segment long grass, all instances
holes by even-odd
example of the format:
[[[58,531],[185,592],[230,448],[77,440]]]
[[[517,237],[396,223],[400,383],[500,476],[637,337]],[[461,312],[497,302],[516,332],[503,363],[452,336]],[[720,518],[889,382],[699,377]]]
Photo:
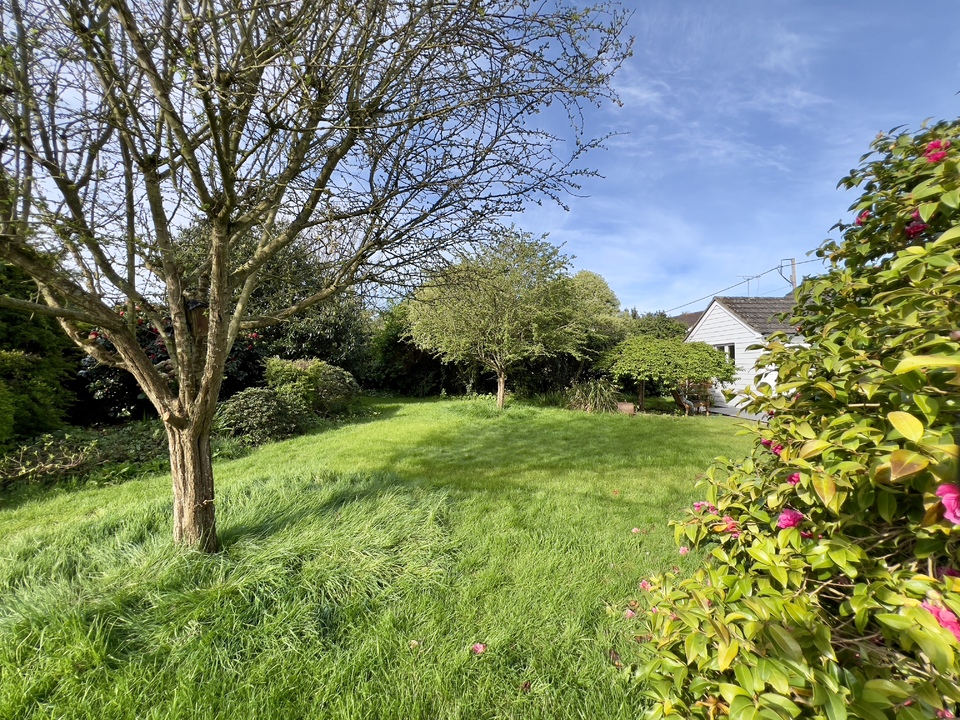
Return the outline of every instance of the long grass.
[[[217,464],[219,533],[226,549],[214,557],[179,550],[171,544],[169,476],[42,495],[0,512],[0,718],[633,718],[643,701],[614,665],[636,659],[635,625],[624,614],[643,576],[677,566],[687,570],[697,558],[679,558],[666,522],[698,497],[693,481],[716,454],[740,454],[747,446],[725,418],[599,416],[516,405],[498,414],[489,400],[416,402],[377,400],[368,419],[263,448],[245,458]],[[481,655],[471,651],[475,642],[487,646]]]

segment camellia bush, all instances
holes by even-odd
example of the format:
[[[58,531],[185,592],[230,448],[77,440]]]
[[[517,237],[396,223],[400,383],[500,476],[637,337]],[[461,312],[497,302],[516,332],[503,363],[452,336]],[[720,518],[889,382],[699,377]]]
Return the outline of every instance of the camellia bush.
[[[955,717],[960,703],[960,490],[957,439],[960,398],[960,123],[941,123],[917,133],[878,136],[872,151],[841,185],[862,190],[850,222],[839,224],[843,240],[824,244],[817,253],[830,263],[827,273],[802,283],[793,320],[799,337],[776,336],[767,344],[761,365],[778,372],[777,386],[757,385],[747,410],[771,416],[768,424],[757,427],[753,455],[735,462],[721,458],[707,471],[703,497],[675,527],[681,554],[699,547],[710,559],[690,577],[664,576],[643,580],[645,612],[638,612],[645,660],[631,668],[651,700],[647,717],[730,718],[922,719]]]

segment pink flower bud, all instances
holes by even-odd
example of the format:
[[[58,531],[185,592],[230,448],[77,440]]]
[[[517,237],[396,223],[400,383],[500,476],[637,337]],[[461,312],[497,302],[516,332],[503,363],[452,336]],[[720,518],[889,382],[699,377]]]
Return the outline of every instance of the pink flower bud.
[[[683,556],[687,555],[689,552],[689,548],[685,546],[683,546],[679,548],[679,553],[682,557]]]

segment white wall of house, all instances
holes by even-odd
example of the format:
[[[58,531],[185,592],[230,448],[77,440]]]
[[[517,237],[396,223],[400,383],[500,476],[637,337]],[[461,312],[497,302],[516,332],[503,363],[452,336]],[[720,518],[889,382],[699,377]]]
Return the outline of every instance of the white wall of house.
[[[734,356],[737,367],[737,376],[733,385],[724,389],[733,389],[739,392],[753,384],[756,371],[756,362],[761,354],[760,350],[747,351],[749,346],[761,343],[765,340],[762,335],[730,313],[726,308],[713,301],[687,335],[686,342],[704,342],[712,346],[724,346],[735,345]]]

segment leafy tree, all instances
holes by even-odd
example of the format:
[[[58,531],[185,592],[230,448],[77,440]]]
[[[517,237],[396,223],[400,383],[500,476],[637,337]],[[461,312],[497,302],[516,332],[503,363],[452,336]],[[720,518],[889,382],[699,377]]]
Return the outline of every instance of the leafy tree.
[[[575,287],[566,273],[569,263],[556,247],[542,239],[536,240],[529,235],[509,230],[502,233],[495,244],[449,268],[419,290],[408,308],[411,337],[418,346],[434,353],[448,362],[475,362],[497,375],[497,407],[504,408],[507,372],[523,360],[563,353],[580,354],[585,332],[574,320]]]
[[[787,344],[784,335],[769,341],[760,366],[778,368],[778,384],[757,386],[747,410],[771,414],[770,424],[757,428],[752,456],[736,462],[720,459],[708,473],[705,499],[676,527],[678,542],[711,548],[711,563],[684,581],[670,576],[643,583],[658,614],[644,614],[646,631],[656,637],[637,673],[655,702],[648,716],[901,719],[954,717],[960,703],[960,492],[956,438],[960,422],[960,335],[957,331],[960,288],[960,123],[940,123],[917,134],[878,135],[871,154],[840,184],[862,190],[852,222],[839,224],[843,240],[826,242],[817,253],[829,261],[831,270],[800,285],[795,323],[806,340],[805,345]]]
[[[660,339],[683,339],[689,330],[683,323],[668,317],[664,311],[649,312],[644,314],[639,313],[633,308],[626,314],[629,318],[628,325],[630,334],[643,335]]]
[[[639,383],[639,403],[642,411],[644,407],[646,383],[651,382],[663,389],[673,390],[715,382],[733,382],[737,368],[724,353],[702,342],[687,343],[677,339],[661,339],[647,335],[636,335],[620,343],[607,359],[612,374],[616,377],[629,377]]]
[[[581,154],[598,144],[582,135],[577,107],[613,97],[608,81],[630,48],[621,40],[626,14],[601,8],[532,5],[511,0],[414,5],[398,0],[186,3],[77,0],[12,0],[0,9],[0,258],[22,269],[36,282],[42,302],[0,296],[0,306],[55,317],[71,338],[97,360],[129,371],[163,420],[168,435],[174,491],[174,538],[209,552],[217,549],[210,434],[226,361],[238,336],[287,319],[354,284],[408,285],[532,197],[561,199],[582,173]],[[326,267],[323,286],[269,315],[250,313],[250,302],[268,262],[296,243],[309,248]],[[174,384],[168,382],[137,342],[133,306],[141,306],[169,352]],[[571,153],[563,156],[559,139],[536,125],[536,114],[560,107],[570,119]],[[194,263],[178,253],[177,236],[186,227],[204,228],[206,252]],[[101,326],[112,350],[88,338],[88,327]],[[113,309],[123,304],[129,311],[123,319]]]
[[[571,324],[578,327],[577,332],[583,339],[575,354],[560,353],[546,357],[539,357],[520,363],[512,374],[515,378],[514,387],[525,394],[548,393],[570,388],[584,380],[597,380],[602,373],[596,366],[597,361],[626,337],[629,325],[620,310],[619,300],[602,276],[589,271],[580,271],[571,277],[573,296],[571,305],[572,317]]]

